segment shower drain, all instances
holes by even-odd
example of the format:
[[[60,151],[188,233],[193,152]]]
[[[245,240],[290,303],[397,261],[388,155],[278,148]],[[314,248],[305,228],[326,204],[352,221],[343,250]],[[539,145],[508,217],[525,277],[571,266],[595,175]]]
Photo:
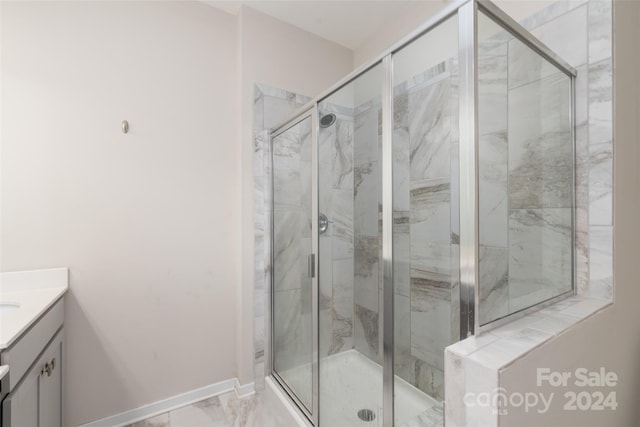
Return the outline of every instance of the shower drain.
[[[375,414],[372,410],[368,409],[362,409],[357,412],[358,417],[363,421],[368,422],[373,421],[375,418]]]

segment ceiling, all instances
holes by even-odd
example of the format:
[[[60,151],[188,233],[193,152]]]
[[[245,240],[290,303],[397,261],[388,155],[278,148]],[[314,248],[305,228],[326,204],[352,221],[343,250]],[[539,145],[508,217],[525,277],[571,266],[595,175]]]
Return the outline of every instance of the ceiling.
[[[387,24],[407,13],[418,1],[436,3],[444,6],[447,0],[284,0],[277,1],[269,0],[231,1],[203,0],[203,2],[236,15],[243,4],[273,17],[353,50],[361,46]]]

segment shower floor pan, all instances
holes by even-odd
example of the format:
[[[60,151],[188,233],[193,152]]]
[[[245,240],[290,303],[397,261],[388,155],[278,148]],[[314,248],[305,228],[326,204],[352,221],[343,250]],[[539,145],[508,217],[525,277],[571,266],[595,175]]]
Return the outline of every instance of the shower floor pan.
[[[355,350],[349,350],[321,359],[320,364],[320,425],[334,427],[378,427],[383,425],[382,418],[382,367]],[[400,427],[438,427],[443,425],[443,413],[442,404],[397,376],[395,380],[395,426]],[[280,376],[295,390],[310,393],[308,366],[280,372]],[[374,420],[366,421],[359,418],[358,412],[364,409],[374,411]]]

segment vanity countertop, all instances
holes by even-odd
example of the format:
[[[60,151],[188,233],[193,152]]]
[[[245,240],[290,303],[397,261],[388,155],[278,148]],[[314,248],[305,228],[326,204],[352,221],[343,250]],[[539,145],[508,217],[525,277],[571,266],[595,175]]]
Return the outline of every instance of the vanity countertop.
[[[68,289],[68,268],[63,268],[28,271],[0,273],[0,350],[6,349],[42,315],[62,297]]]

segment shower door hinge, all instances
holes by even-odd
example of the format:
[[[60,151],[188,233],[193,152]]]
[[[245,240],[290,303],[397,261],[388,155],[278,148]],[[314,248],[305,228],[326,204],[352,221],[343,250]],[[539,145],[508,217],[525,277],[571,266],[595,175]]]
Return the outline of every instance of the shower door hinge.
[[[310,254],[308,257],[308,275],[310,278],[314,278],[315,276],[315,254]]]

